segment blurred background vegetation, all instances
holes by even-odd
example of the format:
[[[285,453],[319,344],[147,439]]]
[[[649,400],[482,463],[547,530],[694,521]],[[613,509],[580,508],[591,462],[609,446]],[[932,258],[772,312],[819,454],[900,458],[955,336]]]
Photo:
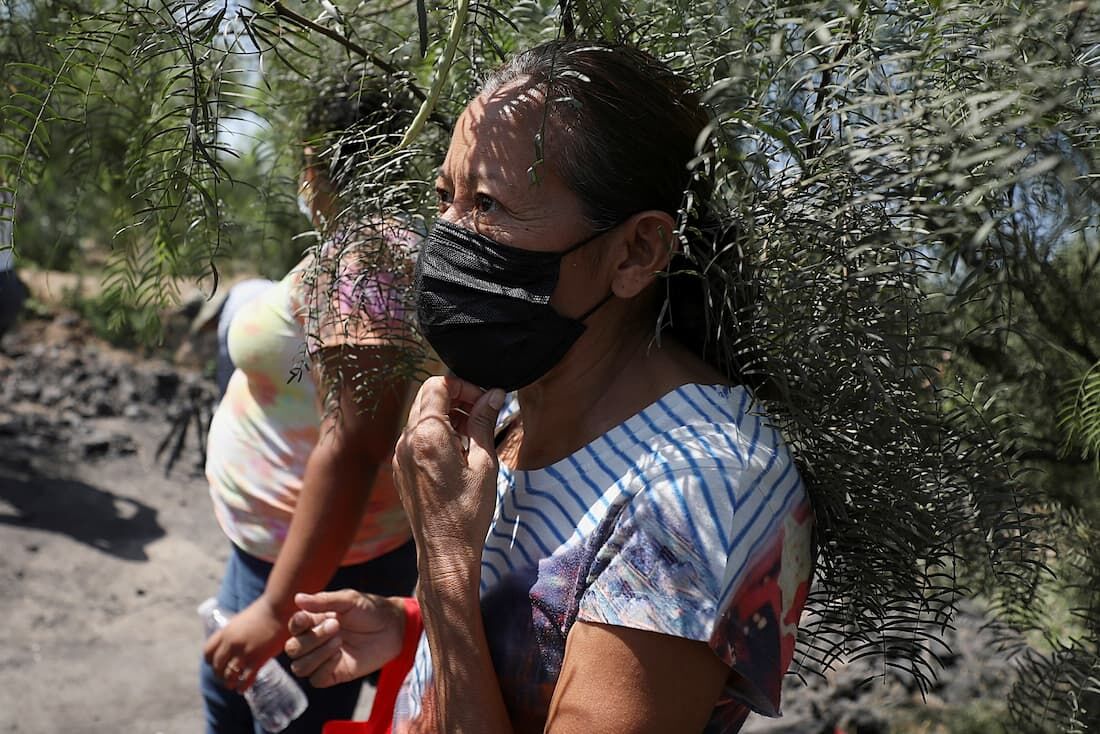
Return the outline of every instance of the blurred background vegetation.
[[[277,2],[237,0],[0,0],[0,184],[17,194],[15,246],[21,266],[88,272],[105,286],[82,310],[116,332],[155,341],[161,312],[189,281],[210,292],[225,273],[245,272],[280,278],[313,241],[296,207],[301,115],[327,75],[357,69],[423,101],[429,125],[377,148],[361,163],[356,198],[376,215],[431,218],[433,170],[446,146],[446,127],[476,89],[478,76],[510,52],[560,35],[632,41],[691,76],[714,111],[715,123],[700,142],[696,171],[713,179],[728,222],[742,233],[736,252],[693,252],[693,266],[708,286],[710,314],[730,355],[762,355],[744,370],[763,374],[773,389],[769,401],[813,486],[821,536],[820,582],[800,647],[803,673],[866,653],[925,678],[936,672],[926,650],[965,596],[984,600],[1020,670],[1013,698],[952,716],[945,731],[1100,731],[1100,98],[1100,5],[1089,0],[888,0],[787,2],[654,0]],[[405,168],[400,182],[382,173],[397,155]],[[747,287],[756,297],[750,313],[734,297]]]

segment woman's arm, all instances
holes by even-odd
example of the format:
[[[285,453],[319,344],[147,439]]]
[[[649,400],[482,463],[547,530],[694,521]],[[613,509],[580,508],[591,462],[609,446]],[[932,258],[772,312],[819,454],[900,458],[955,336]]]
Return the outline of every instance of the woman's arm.
[[[357,347],[328,348],[319,353],[318,390],[322,396],[330,389],[336,389],[337,409],[325,411],[318,441],[307,462],[302,489],[287,535],[261,597],[231,620],[225,629],[211,637],[206,646],[207,659],[219,674],[230,664],[244,672],[239,680],[226,680],[227,687],[240,690],[248,687],[262,664],[279,652],[288,637],[287,623],[295,610],[294,595],[299,592],[314,592],[322,589],[339,566],[360,525],[371,487],[378,470],[388,461],[398,429],[406,390],[405,384],[393,384],[378,392],[376,405],[362,406],[355,396],[352,376],[379,369],[388,357],[387,347]]]
[[[552,734],[656,734],[666,732],[701,732],[712,714],[730,670],[705,643],[637,629],[580,621],[573,625],[566,642],[565,658],[550,707],[546,731]]]
[[[495,505],[497,461],[493,439],[496,418],[505,396],[499,389],[484,393],[477,387],[452,377],[432,377],[421,386],[394,454],[395,480],[412,527],[418,550],[419,579],[418,592],[425,630],[433,662],[433,698],[424,713],[425,724],[447,734],[495,734],[512,731],[488,648],[480,607],[479,591],[481,552]],[[464,447],[463,434],[470,440]]]
[[[636,629],[578,621],[568,636],[563,667],[551,702],[545,731],[555,734],[649,734],[702,731],[731,672],[704,643]],[[397,654],[403,622],[399,599],[388,599],[346,590],[298,598],[303,609],[291,619],[293,638],[285,645],[295,672],[320,687],[341,683],[377,669]],[[435,720],[418,722],[418,731],[513,731],[505,714],[495,673],[487,654],[480,614],[463,607],[468,595],[445,590],[430,597],[434,600],[455,599],[453,610],[470,616],[448,621],[446,603],[431,614],[442,621],[432,630],[436,696],[426,714]]]
[[[391,384],[378,391],[376,405],[365,405],[355,395],[355,376],[383,370],[390,348],[361,346],[321,350],[318,387],[322,397],[328,389],[336,390],[335,410],[324,410],[318,442],[309,458],[303,479],[303,489],[285,541],[268,581],[263,597],[270,606],[278,611],[284,628],[295,608],[294,593],[319,591],[326,584],[338,567],[360,526],[372,486],[380,467],[387,471],[405,400],[406,383]]]
[[[500,734],[513,731],[490,655],[479,603],[480,559],[474,569],[456,559],[445,563],[436,559],[420,566],[426,582],[419,587],[418,595],[433,664],[433,699],[435,731],[461,734],[468,733]]]

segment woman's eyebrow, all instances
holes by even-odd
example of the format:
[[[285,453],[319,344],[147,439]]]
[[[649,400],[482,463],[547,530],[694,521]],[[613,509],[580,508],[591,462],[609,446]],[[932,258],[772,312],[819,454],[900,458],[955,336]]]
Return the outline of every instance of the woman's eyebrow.
[[[484,184],[488,184],[498,188],[505,186],[506,182],[499,173],[499,169],[493,166],[485,165],[476,168],[472,167],[461,177],[461,183],[467,188],[473,190]],[[441,180],[445,185],[454,186],[455,179],[444,169],[440,167],[436,174],[436,179]]]

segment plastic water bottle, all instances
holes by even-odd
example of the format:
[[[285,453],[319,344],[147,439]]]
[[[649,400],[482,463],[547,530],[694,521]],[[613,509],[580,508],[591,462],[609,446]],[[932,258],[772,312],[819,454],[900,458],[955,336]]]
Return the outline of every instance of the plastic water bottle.
[[[261,667],[253,683],[243,694],[257,723],[265,730],[273,733],[281,731],[304,712],[308,704],[305,693],[274,657]],[[207,636],[224,627],[232,615],[217,605],[216,599],[210,597],[198,606],[198,613],[203,623]]]

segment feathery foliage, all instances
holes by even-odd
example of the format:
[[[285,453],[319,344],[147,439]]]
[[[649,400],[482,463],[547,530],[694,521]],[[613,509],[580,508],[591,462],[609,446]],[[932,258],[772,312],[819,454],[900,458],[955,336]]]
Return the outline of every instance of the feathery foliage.
[[[753,385],[791,443],[812,490],[819,531],[819,571],[797,657],[801,671],[822,670],[842,658],[871,656],[926,683],[936,674],[931,643],[950,622],[957,600],[975,592],[990,600],[1022,669],[1010,710],[1021,731],[1088,730],[1098,715],[1100,511],[1095,495],[1100,439],[1100,306],[1097,302],[1100,15],[1089,0],[894,0],[690,3],[685,0],[456,0],[455,5],[336,3],[99,0],[79,6],[51,0],[31,5],[1,0],[0,17],[11,28],[0,49],[5,87],[0,105],[2,177],[23,196],[64,167],[65,177],[118,223],[107,291],[120,305],[169,298],[171,277],[213,277],[220,258],[258,251],[250,238],[283,240],[291,263],[303,248],[284,221],[296,174],[300,100],[316,91],[322,70],[374,75],[421,107],[415,122],[403,131],[351,130],[332,150],[356,135],[365,141],[343,212],[315,244],[351,230],[357,257],[379,272],[395,267],[381,228],[392,221],[420,230],[431,193],[424,184],[446,141],[443,129],[476,90],[479,77],[510,52],[559,35],[632,42],[694,79],[715,118],[699,145],[694,171],[713,180],[728,237],[691,247],[683,269],[706,285],[708,331],[723,365]],[[1081,627],[1071,635],[1045,628],[1040,591],[1053,583],[1071,594]],[[1049,650],[1022,650],[1016,632],[1046,632]],[[255,145],[233,132],[257,119]],[[412,343],[401,370],[414,371],[420,356]]]

